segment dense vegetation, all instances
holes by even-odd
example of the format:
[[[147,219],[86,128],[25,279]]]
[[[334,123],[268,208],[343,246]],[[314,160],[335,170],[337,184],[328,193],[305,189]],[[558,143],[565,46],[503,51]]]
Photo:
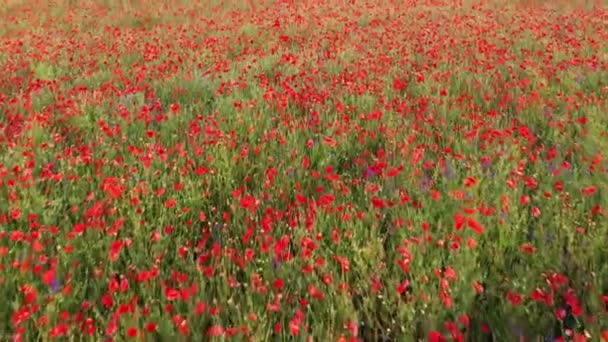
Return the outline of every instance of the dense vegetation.
[[[144,341],[231,339],[239,340],[400,341],[430,340],[510,341],[543,337],[575,341],[608,339],[608,162],[608,12],[601,2],[554,1],[549,8],[530,2],[348,1],[173,1],[153,2],[111,1],[83,2],[5,1],[0,16],[0,129],[0,295],[4,300],[0,315],[0,338],[19,341],[133,339]]]

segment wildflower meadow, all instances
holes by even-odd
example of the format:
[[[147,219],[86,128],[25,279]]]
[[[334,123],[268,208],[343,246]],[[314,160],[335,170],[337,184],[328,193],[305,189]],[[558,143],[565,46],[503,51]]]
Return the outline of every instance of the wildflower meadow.
[[[0,341],[505,341],[608,341],[608,1],[588,0],[401,0],[98,0],[86,1],[0,0]]]

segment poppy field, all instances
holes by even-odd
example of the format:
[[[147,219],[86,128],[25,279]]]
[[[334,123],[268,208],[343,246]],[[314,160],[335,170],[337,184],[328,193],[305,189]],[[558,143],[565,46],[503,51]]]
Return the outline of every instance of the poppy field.
[[[603,1],[472,1],[286,0],[34,1],[0,1],[0,326],[1,341],[608,341],[608,8]]]

